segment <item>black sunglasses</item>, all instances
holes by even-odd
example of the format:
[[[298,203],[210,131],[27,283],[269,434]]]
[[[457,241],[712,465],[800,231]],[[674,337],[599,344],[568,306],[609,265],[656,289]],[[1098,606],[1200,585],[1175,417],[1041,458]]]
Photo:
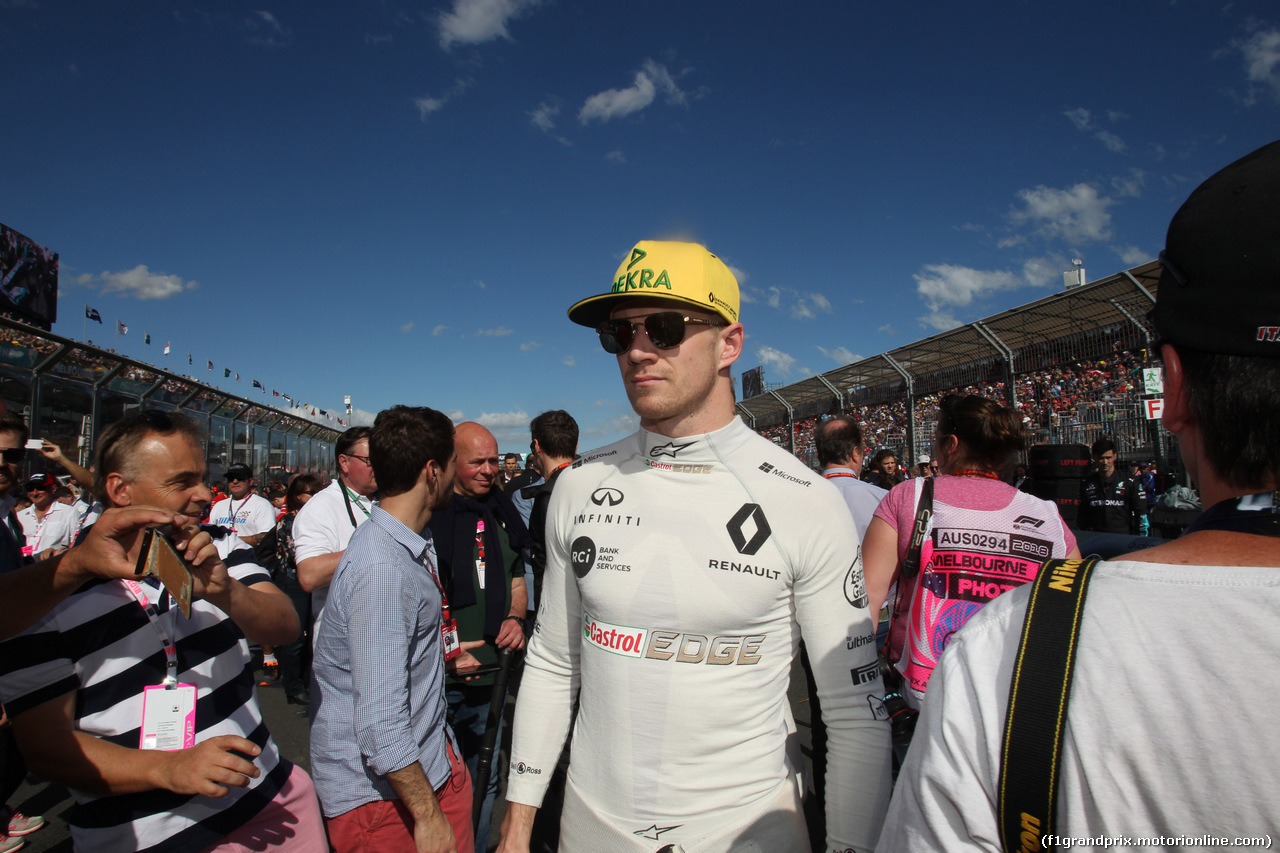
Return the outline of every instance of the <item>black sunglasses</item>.
[[[687,324],[724,327],[729,324],[684,316],[675,310],[646,315],[642,319],[642,325],[652,344],[659,349],[671,349],[679,346],[685,338]],[[628,351],[632,347],[639,324],[627,319],[608,319],[597,327],[601,345],[608,353],[617,355]]]
[[[13,464],[21,464],[25,459],[25,448],[7,448],[0,452],[4,463]]]

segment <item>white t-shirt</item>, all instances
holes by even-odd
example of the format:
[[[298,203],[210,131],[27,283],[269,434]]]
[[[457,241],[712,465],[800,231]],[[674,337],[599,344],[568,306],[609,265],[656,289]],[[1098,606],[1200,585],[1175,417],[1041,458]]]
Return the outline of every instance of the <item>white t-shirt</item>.
[[[46,549],[58,547],[67,548],[71,546],[77,518],[71,508],[54,500],[42,520],[37,518],[35,505],[16,513],[26,538],[26,545],[32,548],[32,555],[38,555]]]
[[[230,530],[240,537],[251,537],[266,533],[275,527],[276,512],[268,500],[256,494],[251,494],[239,500],[229,497],[213,505],[210,514],[210,523]]]
[[[339,480],[335,479],[326,487],[311,497],[297,513],[292,529],[297,563],[309,558],[344,551],[354,530],[368,519],[373,504],[370,499],[348,490],[349,506],[343,495],[343,488]],[[328,584],[312,591],[312,606],[315,622],[313,636],[317,636],[328,592]]]
[[[679,844],[689,853],[807,853],[810,848],[800,801],[798,741],[787,695],[791,667],[803,634],[813,666],[829,734],[827,789],[828,850],[870,850],[879,833],[889,793],[889,727],[885,721],[872,623],[862,573],[859,538],[835,487],[737,420],[712,433],[675,439],[643,431],[585,456],[561,475],[548,508],[546,582],[516,710],[508,800],[539,805],[568,732],[575,693],[580,704],[574,727],[560,847],[564,853],[651,852],[665,844]]]
[[[1280,737],[1275,737],[1275,709],[1280,703],[1280,629],[1280,569],[1167,565],[1117,560],[1098,565],[1087,592],[1063,742],[1057,797],[1057,835],[1073,837],[1241,837],[1274,834],[1280,825]],[[898,781],[877,851],[999,851],[998,774],[1011,677],[1031,587],[1026,585],[993,600],[956,633],[933,675],[908,757]],[[1194,841],[1148,845],[1146,849],[1203,849]]]

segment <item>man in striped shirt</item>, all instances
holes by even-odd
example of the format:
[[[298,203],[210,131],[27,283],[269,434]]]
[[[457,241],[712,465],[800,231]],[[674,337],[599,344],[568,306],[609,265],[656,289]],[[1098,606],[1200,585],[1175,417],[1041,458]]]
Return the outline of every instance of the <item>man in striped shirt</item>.
[[[77,804],[68,816],[76,849],[171,851],[209,850],[268,836],[281,838],[284,850],[325,850],[323,830],[310,778],[278,755],[255,700],[246,638],[281,644],[296,637],[300,628],[292,607],[234,534],[174,531],[181,551],[199,550],[187,563],[194,584],[190,617],[183,616],[172,598],[151,579],[90,581],[26,631],[0,645],[0,692],[32,772],[70,787]],[[153,506],[200,519],[209,501],[202,436],[193,422],[179,415],[147,410],[115,424],[100,440],[95,491],[111,507]],[[156,712],[189,705],[193,716],[166,717]]]

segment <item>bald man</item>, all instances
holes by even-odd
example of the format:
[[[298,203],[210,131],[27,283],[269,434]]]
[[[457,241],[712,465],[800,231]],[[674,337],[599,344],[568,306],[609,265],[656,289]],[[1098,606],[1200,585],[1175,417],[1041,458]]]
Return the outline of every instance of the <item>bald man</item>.
[[[461,654],[451,665],[450,672],[467,678],[465,684],[452,683],[446,691],[449,722],[459,740],[464,759],[474,778],[484,735],[498,649],[521,650],[525,645],[525,614],[528,600],[521,551],[531,543],[526,527],[508,496],[498,486],[499,461],[498,444],[491,432],[478,423],[464,422],[455,428],[456,472],[450,506],[432,515],[429,523],[440,563],[439,569],[453,617],[457,620],[461,641],[485,640],[485,646]],[[486,851],[493,803],[496,796],[498,775],[495,771],[486,790],[475,840],[478,853]]]

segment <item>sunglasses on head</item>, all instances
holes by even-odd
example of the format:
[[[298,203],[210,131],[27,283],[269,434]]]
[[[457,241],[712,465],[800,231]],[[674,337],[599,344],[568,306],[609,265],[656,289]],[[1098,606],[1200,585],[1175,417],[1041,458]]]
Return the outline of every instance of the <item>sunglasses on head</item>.
[[[645,315],[640,324],[628,319],[610,319],[603,322],[597,327],[600,343],[606,352],[617,355],[628,351],[634,343],[637,329],[642,325],[652,344],[659,349],[671,349],[679,346],[685,338],[687,324],[725,327],[726,323],[688,317],[675,311],[666,311]]]
[[[25,459],[25,448],[7,448],[0,452],[4,463],[15,464],[21,464]]]

